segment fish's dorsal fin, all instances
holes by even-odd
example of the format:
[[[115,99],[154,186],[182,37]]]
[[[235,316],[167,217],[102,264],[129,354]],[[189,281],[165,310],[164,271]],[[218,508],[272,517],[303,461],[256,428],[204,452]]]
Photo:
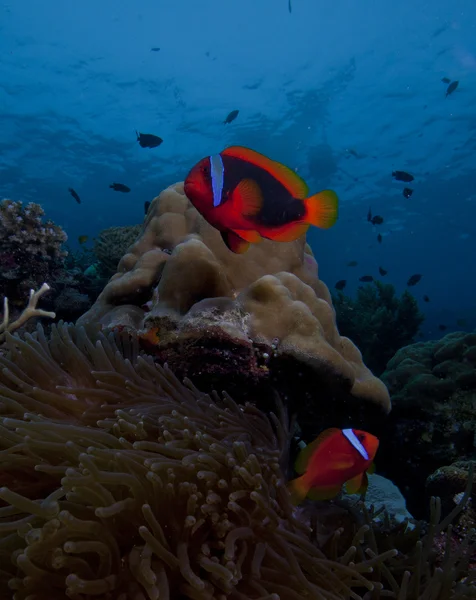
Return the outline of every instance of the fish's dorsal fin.
[[[294,198],[303,199],[307,197],[309,192],[308,187],[304,180],[291,169],[284,165],[265,156],[251,149],[240,146],[230,146],[221,152],[222,155],[236,158],[250,162],[266,171],[281,183],[289,192]]]
[[[319,446],[323,443],[323,441],[341,431],[336,428],[329,428],[324,431],[313,441],[306,446],[299,454],[295,463],[295,469],[298,474],[302,474],[306,471],[309,461],[311,457]]]
[[[226,232],[221,232],[222,239],[228,248],[235,253],[241,254],[247,251],[250,245],[250,243],[242,238],[231,230]]]
[[[247,178],[240,181],[231,194],[231,202],[238,212],[245,217],[252,217],[257,215],[261,211],[263,204],[263,197],[261,189],[258,183],[252,179]]]

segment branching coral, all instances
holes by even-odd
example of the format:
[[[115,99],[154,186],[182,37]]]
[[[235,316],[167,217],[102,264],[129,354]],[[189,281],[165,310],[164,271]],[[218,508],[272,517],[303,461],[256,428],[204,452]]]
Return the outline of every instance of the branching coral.
[[[291,504],[281,469],[287,458],[286,418],[269,417],[251,405],[239,406],[228,397],[202,395],[189,381],[183,386],[168,369],[156,365],[150,357],[138,355],[137,340],[123,334],[108,334],[62,325],[54,326],[49,340],[40,328],[24,341],[7,334],[8,355],[0,359],[0,497],[5,504],[0,509],[0,598],[19,600],[93,600],[311,600],[341,600],[378,597],[403,598],[410,573],[388,570],[386,562],[398,556],[394,548],[378,552],[367,524],[357,528],[344,552],[334,542],[327,553],[314,542],[308,527]],[[435,570],[436,588],[425,597],[437,600],[472,598],[472,582],[461,582],[464,557],[457,556],[444,571],[448,595],[439,595],[441,574]],[[429,585],[425,574],[421,586]]]
[[[376,281],[371,284],[359,287],[355,300],[339,292],[333,299],[337,317],[337,322],[340,333],[348,337],[358,346],[361,351],[365,362],[373,372],[379,375],[384,371],[387,363],[400,348],[412,342],[424,318],[419,310],[415,298],[406,290],[399,299],[393,285]]]
[[[33,318],[38,317],[55,318],[57,314],[37,308],[38,301],[44,293],[50,290],[48,283],[43,283],[39,290],[35,291],[31,288],[28,304],[16,320],[10,322],[10,315],[8,298],[4,297],[3,310],[3,316],[2,321],[0,324],[0,343],[3,342],[7,333],[11,333],[17,330],[21,327],[28,321]]]
[[[21,202],[4,199],[0,203],[0,287],[2,294],[8,297],[12,305],[21,305],[25,300],[31,287],[37,289],[44,280],[54,281],[63,270],[66,253],[63,247],[67,237],[63,229],[50,220],[43,221],[44,211],[38,204],[30,203],[25,206]]]

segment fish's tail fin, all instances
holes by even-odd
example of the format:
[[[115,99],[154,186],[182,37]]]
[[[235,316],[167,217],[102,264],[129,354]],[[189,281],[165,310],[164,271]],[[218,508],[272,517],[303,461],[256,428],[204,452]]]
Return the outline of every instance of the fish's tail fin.
[[[306,497],[308,493],[310,488],[306,482],[306,477],[303,475],[289,482],[287,487],[290,494],[292,503],[296,505],[302,502]]]
[[[332,227],[335,223],[338,216],[338,198],[336,193],[331,190],[325,190],[304,199],[304,202],[306,210],[305,221],[320,228],[326,229]]]

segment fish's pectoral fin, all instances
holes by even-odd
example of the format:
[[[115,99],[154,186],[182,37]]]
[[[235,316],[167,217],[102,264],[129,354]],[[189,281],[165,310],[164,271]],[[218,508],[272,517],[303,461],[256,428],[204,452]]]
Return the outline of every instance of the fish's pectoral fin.
[[[287,483],[287,488],[290,494],[292,503],[296,505],[302,502],[306,497],[308,495],[309,489],[305,476],[301,476]]]
[[[221,232],[222,239],[228,248],[234,253],[241,254],[247,251],[250,245],[250,243],[242,238],[238,235],[231,231]]]
[[[251,179],[242,179],[233,191],[231,195],[231,201],[238,212],[245,217],[252,217],[258,214],[262,208],[263,204],[263,196],[259,184],[255,181]]]
[[[355,463],[353,457],[349,454],[334,454],[332,458],[332,462],[334,467],[342,471],[353,467]]]
[[[240,230],[234,229],[233,231],[240,237],[249,242],[257,244],[262,242],[264,240],[261,236],[257,231],[253,230]]]
[[[269,239],[279,242],[291,242],[296,240],[305,235],[309,227],[309,223],[300,222],[298,223],[292,223],[273,230],[269,231],[269,235],[263,235]]]
[[[306,210],[305,220],[310,224],[325,229],[332,227],[336,222],[338,215],[338,198],[335,192],[331,190],[324,190],[305,199],[304,203]]]
[[[374,462],[373,461],[367,470],[367,474],[374,474],[376,471],[376,467]]]
[[[355,494],[357,493],[365,496],[368,486],[368,478],[365,471],[356,476],[345,483],[345,488],[348,494]]]

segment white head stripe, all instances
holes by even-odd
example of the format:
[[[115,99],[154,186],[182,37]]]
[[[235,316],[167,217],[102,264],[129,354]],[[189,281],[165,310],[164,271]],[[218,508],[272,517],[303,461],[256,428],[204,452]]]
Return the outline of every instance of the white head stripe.
[[[342,432],[344,435],[352,445],[361,455],[365,460],[370,459],[366,450],[355,434],[353,429],[343,429]]]
[[[222,199],[222,195],[224,179],[224,167],[222,159],[219,154],[210,156],[210,163],[211,175],[213,198],[213,206],[216,207],[220,205]]]

